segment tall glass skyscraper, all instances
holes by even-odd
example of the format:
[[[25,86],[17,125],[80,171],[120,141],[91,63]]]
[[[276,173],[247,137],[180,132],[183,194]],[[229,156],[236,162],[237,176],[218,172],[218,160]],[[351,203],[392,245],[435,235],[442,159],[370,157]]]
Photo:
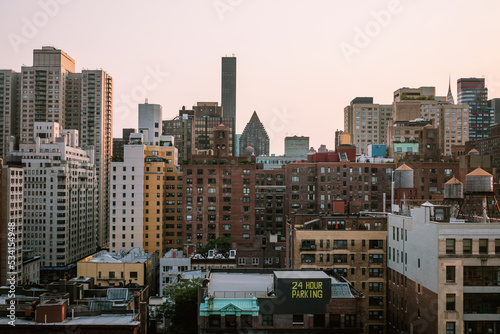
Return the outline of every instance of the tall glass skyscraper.
[[[494,122],[494,116],[493,109],[488,106],[488,96],[487,89],[485,86],[485,78],[462,78],[457,81],[458,103],[461,104],[469,104],[469,140],[475,140],[489,137],[490,129]]]

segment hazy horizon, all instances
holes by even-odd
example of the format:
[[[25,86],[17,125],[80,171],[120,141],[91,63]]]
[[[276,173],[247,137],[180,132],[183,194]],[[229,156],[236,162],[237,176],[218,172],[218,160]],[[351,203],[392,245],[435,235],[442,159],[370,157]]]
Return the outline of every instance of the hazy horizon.
[[[350,2],[279,0],[150,1],[144,2],[110,0],[97,3],[62,0],[48,0],[15,2],[0,0],[0,30],[3,38],[0,68],[20,71],[22,65],[32,66],[32,51],[46,45],[51,45],[63,50],[76,60],[76,70],[102,68],[114,78],[114,137],[121,137],[121,128],[137,126],[137,104],[148,100],[163,106],[163,120],[175,117],[182,105],[189,109],[199,101],[220,101],[221,57],[235,53],[237,60],[237,133],[241,133],[255,109],[269,134],[271,142],[271,153],[283,154],[283,138],[287,135],[310,136],[310,146],[318,148],[321,143],[333,150],[335,129],[343,129],[343,109],[356,96],[372,96],[375,103],[390,104],[394,90],[403,87],[436,86],[436,95],[445,96],[448,90],[448,78],[451,73],[452,91],[456,102],[456,80],[463,77],[485,77],[489,90],[488,99],[500,97],[500,68],[498,64],[500,45],[492,38],[494,31],[500,31],[500,3],[492,0],[482,1],[475,6],[467,1],[442,2],[402,0],[398,1],[366,1]]]

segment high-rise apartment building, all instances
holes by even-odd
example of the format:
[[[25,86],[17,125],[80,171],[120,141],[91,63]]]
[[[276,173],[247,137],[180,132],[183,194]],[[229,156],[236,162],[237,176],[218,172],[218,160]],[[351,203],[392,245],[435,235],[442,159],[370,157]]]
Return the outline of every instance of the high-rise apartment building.
[[[386,333],[387,306],[386,287],[386,275],[387,220],[386,216],[364,215],[350,215],[337,212],[333,215],[297,215],[293,217],[292,241],[293,255],[293,269],[309,270],[313,269],[320,270],[329,269],[348,280],[354,287],[364,295],[364,317],[362,322],[364,327],[364,333]]]
[[[57,122],[35,122],[33,126],[35,143],[20,144],[20,150],[12,155],[22,158],[23,167],[24,201],[23,224],[23,246],[28,249],[33,249],[41,258],[42,279],[51,279],[65,276],[74,266],[76,261],[98,249],[98,202],[96,168],[94,164],[95,157],[93,147],[86,150],[79,148],[77,130],[61,130]]]
[[[5,164],[0,158],[0,258],[0,285],[10,285],[12,281],[6,281],[11,278],[11,273],[15,273],[14,278],[15,285],[23,282],[22,272],[23,274],[23,174],[23,169],[21,164]]]
[[[388,122],[392,115],[392,105],[373,104],[373,97],[357,97],[351,101],[350,105],[344,107],[344,130],[350,134],[352,143],[357,149],[357,154],[368,155],[368,145],[373,144],[386,144]]]
[[[135,247],[143,248],[146,252],[151,253],[157,252],[162,256],[168,249],[182,247],[182,175],[178,169],[177,158],[177,149],[172,146],[150,146],[132,142],[124,147],[124,161],[111,162],[111,198],[110,249],[115,252],[123,248],[130,250]]]
[[[225,236],[231,238],[232,243],[252,245],[255,234],[255,160],[235,157],[231,157],[228,152],[229,138],[229,129],[222,124],[213,129],[214,145],[213,155],[205,154],[192,155],[189,163],[183,166],[183,187],[185,195],[184,210],[184,236],[186,244],[194,244],[197,250],[205,245],[210,240]]]
[[[19,144],[28,144],[34,142],[34,122],[58,122],[63,128],[66,124],[66,87],[67,79],[70,74],[75,72],[75,60],[63,51],[49,46],[45,46],[40,49],[35,49],[33,55],[33,66],[23,66],[21,71],[20,88],[20,118],[19,131],[20,135]]]
[[[231,129],[232,141],[231,143],[232,147],[236,147],[235,143],[236,125],[236,58],[233,54],[233,57],[222,57],[222,61],[221,92],[221,103],[223,110],[223,117],[230,119],[232,118],[233,128]]]
[[[447,333],[494,333],[499,331],[498,310],[499,302],[500,226],[499,222],[483,223],[457,219],[450,215],[450,206],[414,207],[409,215],[390,215],[388,219],[388,316],[388,333],[399,333],[403,332],[428,334]],[[452,186],[462,185],[456,183]]]
[[[494,118],[494,124],[500,124],[500,98],[495,98],[488,100],[488,107],[493,110]]]
[[[222,107],[216,102],[198,102],[196,106],[193,106],[195,121],[194,126],[195,148],[199,150],[207,150],[214,149],[214,145],[213,128],[222,124],[229,129],[229,141],[228,146],[230,155],[234,155],[234,129],[235,125],[233,117],[228,117],[224,116]]]
[[[445,99],[435,96],[435,87],[421,87],[419,88],[400,88],[394,92],[393,113],[391,118],[388,123],[387,141],[389,156],[397,157],[401,154],[409,153],[414,155],[419,150],[418,145],[418,133],[421,131],[413,126],[420,124],[424,127],[426,122],[430,122],[434,127],[438,128],[440,141],[439,145],[442,155],[451,156],[451,147],[455,145],[462,145],[468,140],[469,132],[469,113],[468,106],[463,104],[449,104]],[[412,151],[406,151],[411,143],[413,144]],[[394,140],[391,138],[396,138],[396,142],[403,144],[394,146]],[[409,126],[411,128],[405,129],[399,127]],[[400,152],[396,151],[403,146]]]
[[[10,70],[0,70],[0,158],[6,159],[10,150],[15,148],[10,146],[17,143],[10,137],[19,137],[19,80],[20,74]]]
[[[147,102],[143,104],[139,104],[138,119],[138,128],[139,132],[144,134],[144,144],[154,146],[159,144],[159,140],[162,133],[162,106],[158,104],[150,104],[146,101]]]
[[[12,115],[20,115],[10,120],[11,126],[17,126],[17,131],[10,131],[16,138],[16,144],[34,144],[34,122],[56,122],[66,129],[73,129],[78,130],[80,146],[84,148],[94,147],[99,203],[97,210],[99,222],[99,245],[105,246],[109,240],[107,233],[109,229],[108,225],[109,219],[109,165],[112,154],[112,99],[113,87],[112,78],[104,70],[84,70],[80,73],[75,73],[75,60],[63,51],[50,46],[45,46],[40,49],[34,50],[33,59],[33,66],[23,66],[19,76],[18,89],[18,108],[14,102],[10,102]],[[1,137],[5,147],[8,143],[5,130]],[[11,98],[14,98],[11,87]]]
[[[485,85],[485,78],[462,78],[457,80],[458,102],[460,104],[465,104],[469,105],[469,138],[471,141],[488,137],[491,125],[494,123],[494,114],[492,109],[488,107],[488,90]]]
[[[286,164],[286,178],[287,214],[318,214],[332,212],[333,208],[332,202],[339,197],[349,203],[349,213],[355,213],[362,210],[382,212],[389,202],[388,198],[384,204],[384,194],[390,194],[391,184],[391,174],[396,164],[380,163],[360,163],[345,161],[340,162],[320,162],[316,163],[308,162]]]
[[[254,150],[256,156],[269,155],[269,145],[270,147],[269,137],[263,125],[258,117],[256,112],[254,111],[250,120],[245,127],[245,128],[239,139],[239,149],[240,155],[243,155],[246,148],[250,145]]]
[[[193,154],[195,146],[194,110],[186,110],[184,106],[179,111],[179,115],[171,120],[163,120],[163,135],[170,135],[174,137],[174,146],[178,149],[179,159],[180,162],[188,160],[190,155]]]
[[[266,170],[257,168],[255,178],[255,191],[256,233],[262,235],[269,233],[273,235],[277,235],[284,239],[286,234],[286,217],[285,213],[286,200],[285,169]]]

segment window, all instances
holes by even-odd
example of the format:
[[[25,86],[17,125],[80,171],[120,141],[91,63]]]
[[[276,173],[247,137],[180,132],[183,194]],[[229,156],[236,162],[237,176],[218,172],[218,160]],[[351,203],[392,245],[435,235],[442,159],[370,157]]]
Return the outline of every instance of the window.
[[[472,239],[463,239],[463,255],[472,254]]]
[[[246,265],[246,258],[239,258],[238,260],[238,264],[241,265]]]
[[[383,249],[383,240],[370,240],[369,243],[369,248],[372,249]]]
[[[109,278],[115,278],[115,272],[109,272]]]
[[[333,248],[336,249],[347,249],[347,240],[334,240]]]
[[[456,333],[455,328],[455,322],[447,322],[446,325],[446,334],[454,334]]]
[[[446,310],[449,311],[455,311],[455,294],[447,294],[446,297]]]
[[[314,325],[313,323],[314,328],[324,328],[325,326],[325,315],[323,314],[314,314]]]
[[[488,254],[488,239],[480,239],[479,242],[479,254]]]
[[[446,239],[446,254],[455,254],[455,239]]]
[[[293,326],[303,326],[304,324],[304,315],[300,314],[302,315],[293,315],[293,323],[292,321]]]
[[[273,314],[263,314],[262,317],[262,326],[273,326]]]
[[[345,317],[345,327],[356,327],[356,315],[350,314],[346,314]]]
[[[209,327],[214,328],[220,328],[221,326],[221,316],[219,315],[210,315],[209,318]]]
[[[383,283],[377,282],[370,282],[369,285],[369,291],[383,291]]]
[[[252,258],[252,265],[258,265],[259,263],[259,258]]]
[[[495,242],[495,254],[500,254],[500,239],[496,239]]]
[[[137,272],[130,272],[130,278],[137,279],[138,275],[137,276]]]
[[[236,315],[226,315],[225,318],[225,324],[226,328],[236,328],[237,325],[236,320]]]
[[[340,314],[330,314],[330,327],[332,328],[336,328],[341,326],[341,319]]]

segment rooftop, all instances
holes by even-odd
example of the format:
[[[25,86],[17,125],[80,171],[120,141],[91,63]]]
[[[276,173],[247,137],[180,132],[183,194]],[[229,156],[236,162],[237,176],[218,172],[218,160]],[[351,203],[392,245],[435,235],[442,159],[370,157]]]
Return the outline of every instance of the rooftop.
[[[33,320],[28,320],[22,317],[16,318],[16,326],[24,326],[28,325],[39,326],[55,326],[53,325],[62,326],[111,326],[109,327],[124,325],[139,326],[140,322],[138,321],[134,321],[134,314],[103,314],[99,316],[87,316],[75,317],[74,319],[68,318],[63,322],[57,323],[37,323]],[[0,325],[7,325],[10,319],[6,317],[2,317],[0,320]]]
[[[93,255],[90,259],[86,260],[82,260],[81,262],[97,263],[143,263],[148,261],[152,258],[153,254],[146,253],[142,250],[138,248],[133,248],[128,252],[124,249],[117,252],[109,252],[104,250],[97,253]]]
[[[275,271],[274,273],[277,279],[327,279],[332,278],[325,273],[326,272],[320,271]]]
[[[234,293],[241,293],[241,298],[266,297],[267,295],[267,288],[272,287],[274,278],[272,274],[241,273],[211,273],[210,282],[208,286],[208,291],[209,295],[226,296],[227,291],[235,296],[237,295]]]

